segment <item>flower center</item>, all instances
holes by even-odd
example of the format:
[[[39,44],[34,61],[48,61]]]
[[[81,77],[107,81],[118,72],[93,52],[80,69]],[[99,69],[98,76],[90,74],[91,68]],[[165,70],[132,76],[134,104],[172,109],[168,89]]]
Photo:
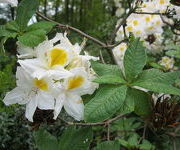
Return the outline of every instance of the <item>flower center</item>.
[[[56,66],[57,65],[64,66],[67,62],[68,59],[67,56],[68,58],[67,53],[65,50],[57,48],[55,48],[51,50],[50,55],[50,59],[49,66],[52,67]]]
[[[162,5],[166,3],[165,2],[164,0],[160,0],[160,4]]]
[[[68,82],[68,90],[74,89],[80,87],[84,82],[84,78],[81,76],[76,76],[71,78],[70,78]]]
[[[138,26],[139,23],[138,20],[134,20],[133,22],[134,26]]]
[[[34,80],[34,85],[38,88],[44,91],[47,91],[48,89],[48,85],[46,81],[42,79],[40,80],[39,81],[36,77]]]

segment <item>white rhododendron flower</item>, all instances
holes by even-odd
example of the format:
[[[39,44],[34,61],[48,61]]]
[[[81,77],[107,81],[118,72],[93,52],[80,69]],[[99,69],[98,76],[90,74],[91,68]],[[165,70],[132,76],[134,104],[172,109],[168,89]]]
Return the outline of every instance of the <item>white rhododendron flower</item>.
[[[77,44],[73,45],[66,36],[65,34],[58,33],[54,38],[50,40],[46,40],[33,49],[28,47],[23,46],[21,43],[18,43],[18,56],[19,60],[18,61],[21,66],[17,70],[17,87],[6,95],[3,102],[7,105],[18,103],[19,104],[26,104],[26,116],[29,121],[33,121],[33,115],[37,107],[40,109],[49,109],[54,110],[54,119],[57,118],[62,108],[63,107],[70,116],[77,120],[82,120],[84,116],[84,105],[81,96],[88,94],[92,94],[98,86],[98,84],[91,82],[95,79],[96,75],[92,69],[89,60],[98,60],[98,57],[89,56],[86,51],[84,56],[80,54],[82,48]]]
[[[7,93],[3,101],[6,105],[17,104],[15,103],[22,104],[26,104],[26,111],[25,115],[28,120],[32,122],[33,120],[33,115],[37,107],[40,109],[54,109],[54,102],[55,104],[54,98],[51,93],[52,85],[52,84],[48,78],[43,78],[40,80],[36,79],[38,78],[32,78],[29,73],[28,75],[21,67],[18,67],[17,70],[16,74],[17,82],[17,87],[11,91]]]
[[[13,7],[17,7],[18,3],[18,0],[0,0],[0,3],[5,3],[9,4]]]
[[[35,49],[33,49],[29,47],[23,45],[22,43],[18,42],[17,43],[17,50],[18,54],[17,57],[21,59],[28,58],[32,58],[37,57],[36,54],[37,56]]]
[[[56,102],[54,114],[54,119],[56,119],[61,110],[62,107],[64,106],[65,109],[68,114],[73,117],[77,120],[82,120],[84,116],[84,108],[83,101],[81,97],[83,95],[88,94],[92,94],[98,86],[98,84],[91,82],[93,80],[92,76],[87,73],[84,67],[79,67],[71,69],[69,71],[73,73],[73,76],[68,78],[63,81],[59,83],[57,83],[59,87],[58,88],[60,92],[58,93],[60,93],[56,99]]]
[[[163,57],[162,58],[159,62],[159,64],[165,67],[165,69],[170,70],[168,69],[173,69],[175,61],[174,58],[170,58],[170,57],[165,56]]]
[[[150,52],[154,53],[158,53],[162,51],[164,48],[162,43],[163,41],[163,35],[162,35],[164,31],[163,28],[165,25],[162,20],[160,15],[143,14],[139,14],[133,13],[127,18],[126,23],[125,31],[127,37],[128,36],[129,36],[131,32],[135,37],[139,37],[146,44],[144,44]],[[168,10],[172,10],[176,12],[173,15],[174,18],[179,19],[180,17],[179,13],[180,11],[180,7],[171,4],[169,0],[143,0],[139,5],[138,9],[135,11],[140,12],[159,13],[164,13]],[[124,39],[125,38],[123,26],[121,26],[116,35],[116,41],[120,41]],[[121,1],[117,0],[114,0],[116,7],[117,7],[117,11],[121,9],[122,8]],[[172,22],[173,20],[166,17],[163,18],[168,22]],[[118,20],[117,25],[118,26],[121,21],[121,20],[122,19]],[[154,37],[153,39],[148,37]],[[137,2],[136,0],[134,4]],[[119,16],[119,14],[116,15]]]
[[[45,75],[50,75],[48,76],[54,75],[59,79],[73,75],[64,69],[72,60],[75,56],[76,55],[75,51],[79,52],[80,46],[76,44],[77,45],[72,45],[67,38],[66,35],[61,34],[57,34],[57,35],[54,39],[50,40],[47,40],[40,44],[35,48],[35,50],[37,53],[37,58],[33,59],[20,60],[18,61],[23,68],[28,72],[32,74],[33,76],[38,78],[39,79],[43,77]],[[59,41],[61,43],[54,46],[54,44]]]
[[[113,49],[113,53],[115,58],[118,65],[120,66],[121,70],[123,70],[123,61],[126,49],[127,49],[127,44],[125,43],[121,43],[121,44],[117,46]]]

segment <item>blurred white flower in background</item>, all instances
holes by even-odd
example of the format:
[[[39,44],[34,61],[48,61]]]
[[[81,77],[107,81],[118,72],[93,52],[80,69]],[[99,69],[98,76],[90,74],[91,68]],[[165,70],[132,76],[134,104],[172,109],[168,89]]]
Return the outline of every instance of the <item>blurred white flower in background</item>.
[[[168,70],[173,69],[175,62],[174,58],[170,58],[170,57],[165,56],[163,57],[162,58],[159,62],[160,65],[164,66],[166,70]]]
[[[121,43],[121,44],[117,46],[113,49],[113,53],[115,58],[118,65],[120,66],[121,70],[123,70],[123,63],[125,52],[127,48],[127,44],[125,43]]]
[[[126,36],[129,36],[131,32],[136,37],[140,37],[141,40],[144,41],[144,44],[150,52],[154,53],[158,53],[162,51],[164,48],[163,43],[162,45],[163,39],[163,35],[164,30],[163,28],[165,25],[162,20],[160,16],[161,15],[141,14],[137,14],[133,13],[127,18],[126,22],[125,33],[122,25],[120,29],[119,29],[116,35],[116,41],[120,41],[124,39],[126,33]],[[136,11],[139,12],[159,13],[164,13],[168,10],[173,10],[176,12],[173,16],[174,18],[179,19],[180,17],[180,7],[171,4],[169,0],[144,0]],[[122,9],[122,1],[120,0],[114,0],[117,8],[117,12]],[[165,17],[163,18],[168,22],[172,23],[173,20]],[[116,26],[118,26],[121,21],[121,19],[119,19]],[[119,13],[117,13],[117,17],[120,17]]]
[[[0,0],[0,3],[10,4],[12,7],[17,7],[18,3],[18,0]]]

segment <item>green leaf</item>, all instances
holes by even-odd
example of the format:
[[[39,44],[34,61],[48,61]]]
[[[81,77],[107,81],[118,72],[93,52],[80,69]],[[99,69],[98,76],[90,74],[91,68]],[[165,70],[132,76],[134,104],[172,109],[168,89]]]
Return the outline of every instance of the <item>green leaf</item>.
[[[101,76],[97,78],[92,82],[95,82],[101,84],[116,84],[114,85],[125,83],[127,82],[122,78],[119,77],[121,76],[113,75],[103,75],[105,76]]]
[[[118,86],[106,85],[100,88],[99,89],[95,96],[90,102],[85,105],[85,120],[88,122],[96,122],[105,120],[109,118],[115,113],[116,113],[119,108],[123,105],[126,95],[127,86]]]
[[[4,43],[6,42],[7,38],[8,37],[2,37],[4,38],[0,39],[0,53],[1,55],[5,54]]]
[[[50,30],[51,32],[52,27],[55,26],[55,23],[50,22],[46,21],[42,21],[37,23],[36,23],[29,26],[28,25],[27,31],[39,30],[43,30],[46,31],[47,34]]]
[[[18,40],[24,45],[30,47],[34,47],[38,45],[39,43],[43,42],[46,38],[46,32],[43,30],[36,30],[28,32],[27,32],[21,36],[18,37]]]
[[[129,93],[131,89],[132,88],[129,88],[127,89],[126,98],[123,104],[118,111],[119,113],[124,114],[130,113],[134,111],[135,104],[134,103],[134,99],[130,97],[132,96],[129,94]]]
[[[0,37],[12,37],[13,38],[17,36],[17,32],[16,32],[9,30],[6,29],[6,25],[0,25]]]
[[[143,150],[154,150],[155,148],[149,141],[145,140],[144,139],[141,145],[140,144],[140,149]]]
[[[136,86],[150,90],[154,92],[169,94],[180,95],[180,89],[177,88],[172,85],[178,77],[179,77],[180,73],[179,71],[173,72],[164,73],[159,71],[155,69],[151,69],[149,70],[145,70],[139,77],[132,85],[132,86]]]
[[[140,127],[141,126],[141,122],[138,121],[137,118],[133,117],[134,118],[122,118],[112,123],[111,128],[112,131],[117,131],[115,132],[120,131],[125,131],[125,134],[127,134],[126,131],[129,132],[127,131],[132,131]]]
[[[120,148],[120,144],[116,141],[107,141],[99,144],[94,148],[92,149],[95,150],[119,150]]]
[[[121,70],[120,69],[118,65],[103,64],[99,63],[95,61],[91,61],[91,65],[93,69],[99,76],[109,75],[113,75],[120,76],[123,80],[123,75]]]
[[[140,39],[134,39],[136,40],[132,40],[125,53],[124,60],[124,65],[125,73],[127,80],[131,81],[139,75],[142,71],[146,63],[147,56],[146,53],[145,49],[142,44],[142,42],[140,42]]]
[[[26,28],[29,21],[33,15],[36,11],[38,7],[38,0],[22,0],[18,6],[17,10],[17,14],[16,21],[19,26],[21,31],[24,31]]]
[[[133,147],[138,145],[138,141],[139,135],[137,134],[133,134],[129,137],[128,142],[128,143]]]
[[[93,136],[92,133],[92,129],[88,127],[85,128],[75,129],[75,127],[69,127],[68,129],[64,131],[64,132],[60,138],[59,143],[59,150],[88,150],[88,148]]]
[[[146,116],[150,115],[151,111],[152,111],[151,108],[150,96],[148,95],[149,94],[142,91],[135,89],[131,89],[130,93],[128,94],[130,95],[129,98],[130,96],[132,100],[133,98],[135,105],[134,112],[138,115],[142,116]]]
[[[17,33],[20,32],[19,26],[18,25],[16,21],[11,21],[6,24],[6,29],[13,32]]]
[[[178,50],[171,50],[166,52],[166,55],[173,57],[179,58],[180,60],[180,45]]]
[[[156,69],[147,69],[149,70],[145,70],[139,75],[138,79],[132,84],[136,83],[140,83],[145,81],[148,82],[161,82],[167,84],[173,84],[178,77],[180,77],[180,71],[173,72],[169,72],[165,73],[160,71]]]
[[[56,138],[57,137],[52,136],[51,134],[46,131],[42,129],[39,130],[34,133],[34,137],[36,142],[36,144],[38,148],[38,150],[58,150],[58,142]]]

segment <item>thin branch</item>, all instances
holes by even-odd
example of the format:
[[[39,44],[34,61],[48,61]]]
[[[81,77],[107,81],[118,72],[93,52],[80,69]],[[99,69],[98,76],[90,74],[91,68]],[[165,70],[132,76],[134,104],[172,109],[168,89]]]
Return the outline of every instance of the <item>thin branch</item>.
[[[45,16],[38,12],[36,12],[37,15],[47,21],[53,22],[53,23],[57,24],[57,27],[67,29],[68,31],[68,29],[73,31],[83,36],[84,37],[88,38],[87,39],[91,40],[97,44],[104,48],[112,48],[116,46],[117,44],[110,45],[103,42],[91,36],[76,28],[71,26],[62,24],[55,21]]]
[[[154,15],[167,15],[167,13],[163,13],[153,12],[136,12],[136,11],[132,13],[137,14],[141,14]]]
[[[107,127],[107,141],[111,140],[110,139],[110,124],[108,124]]]
[[[100,49],[100,55],[99,53],[100,59],[104,65],[105,64],[106,64],[103,57],[102,52]]]
[[[67,124],[67,125],[71,125],[84,126],[104,126],[102,125],[108,126],[106,125],[110,124],[115,121],[128,115],[126,114],[124,115],[119,115],[109,120],[103,122],[89,123],[83,123],[69,122],[61,118],[59,119],[61,120]]]
[[[127,19],[136,9],[136,7],[131,9],[130,9],[128,13],[126,15],[121,21],[117,27],[116,28],[111,37],[111,43],[115,38],[116,34],[120,28],[121,26],[125,24]]]
[[[177,150],[176,146],[176,142],[174,137],[173,139],[173,150]]]
[[[168,22],[164,19],[162,15],[160,15],[162,22],[170,27],[172,32],[176,35],[180,36],[180,33],[178,33],[174,30],[176,30],[174,24],[172,24]]]

